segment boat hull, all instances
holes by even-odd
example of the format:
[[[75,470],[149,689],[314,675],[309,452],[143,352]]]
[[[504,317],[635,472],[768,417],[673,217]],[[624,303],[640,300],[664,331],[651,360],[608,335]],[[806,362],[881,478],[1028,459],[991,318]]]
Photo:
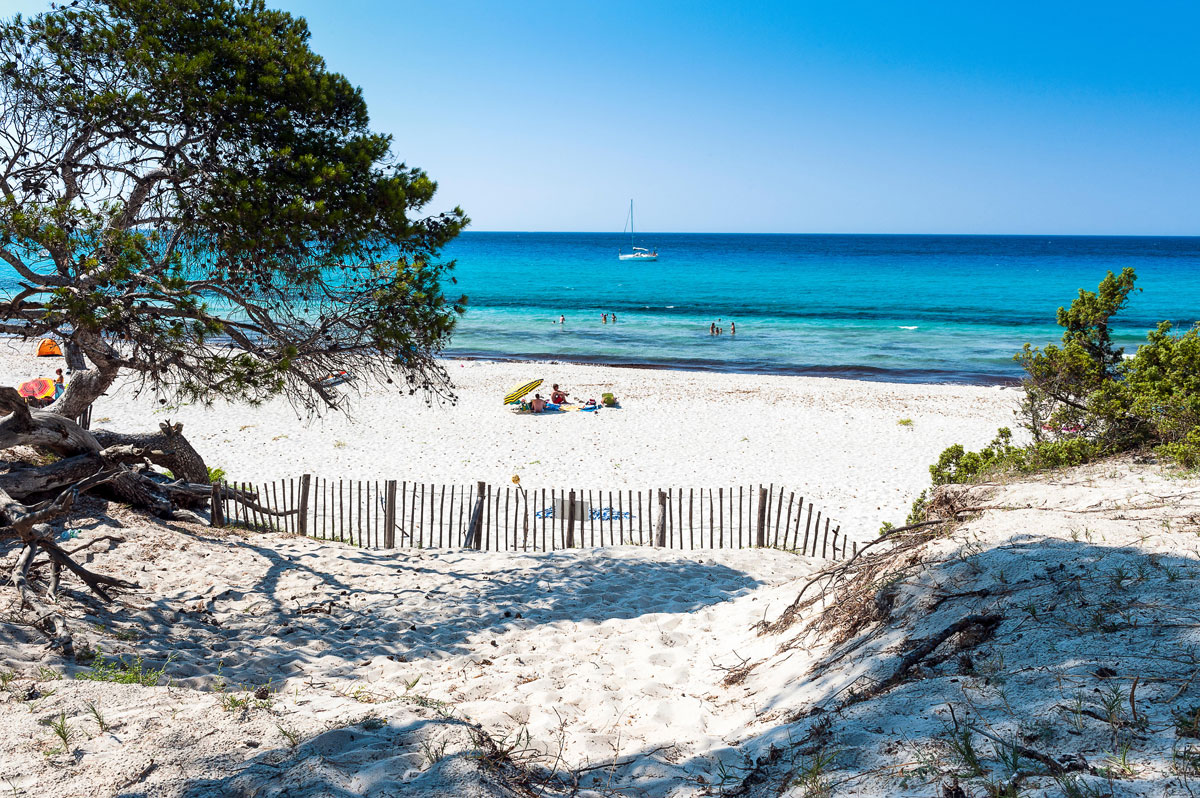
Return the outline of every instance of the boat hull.
[[[658,259],[657,254],[619,254],[619,260],[624,261],[657,261]]]

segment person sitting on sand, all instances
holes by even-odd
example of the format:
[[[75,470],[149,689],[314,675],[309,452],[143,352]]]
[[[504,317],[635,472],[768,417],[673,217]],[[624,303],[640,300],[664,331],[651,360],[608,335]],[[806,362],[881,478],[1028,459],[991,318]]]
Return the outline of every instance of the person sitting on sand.
[[[541,413],[545,411],[546,407],[546,402],[539,394],[535,394],[534,398],[531,402],[531,411],[534,413]]]
[[[561,390],[559,384],[552,384],[551,402],[555,404],[564,404],[567,400],[568,392]]]

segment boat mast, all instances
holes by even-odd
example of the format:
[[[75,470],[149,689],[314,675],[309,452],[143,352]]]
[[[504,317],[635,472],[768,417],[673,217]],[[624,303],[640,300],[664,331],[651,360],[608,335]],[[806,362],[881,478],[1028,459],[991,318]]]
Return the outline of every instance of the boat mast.
[[[630,215],[629,219],[630,225],[631,249],[634,245],[634,228],[633,205],[633,200],[631,197],[630,208]]]

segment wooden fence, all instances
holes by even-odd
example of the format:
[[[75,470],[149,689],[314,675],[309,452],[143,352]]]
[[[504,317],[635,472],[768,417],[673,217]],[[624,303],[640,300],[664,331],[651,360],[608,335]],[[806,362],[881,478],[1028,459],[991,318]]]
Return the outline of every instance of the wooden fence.
[[[772,485],[706,489],[665,489],[600,491],[492,486],[480,481],[475,486],[385,481],[332,480],[308,475],[259,485],[236,483],[214,487],[214,525],[234,524],[257,529],[271,529],[371,548],[468,548],[480,550],[542,551],[612,545],[644,545],[680,549],[769,547],[793,550],[828,559],[841,559],[857,551],[857,544],[846,540],[838,524],[802,496]],[[258,496],[258,510],[232,500],[226,487],[244,491]]]

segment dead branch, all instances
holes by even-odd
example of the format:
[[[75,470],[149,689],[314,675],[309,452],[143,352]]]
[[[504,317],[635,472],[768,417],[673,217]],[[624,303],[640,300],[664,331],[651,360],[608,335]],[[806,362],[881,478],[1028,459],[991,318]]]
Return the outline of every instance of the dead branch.
[[[1003,615],[993,614],[975,614],[967,616],[957,621],[936,634],[925,639],[903,658],[893,674],[872,688],[856,696],[855,701],[865,700],[886,691],[906,678],[911,670],[951,636],[975,627],[984,635],[990,635],[1003,620]]]

